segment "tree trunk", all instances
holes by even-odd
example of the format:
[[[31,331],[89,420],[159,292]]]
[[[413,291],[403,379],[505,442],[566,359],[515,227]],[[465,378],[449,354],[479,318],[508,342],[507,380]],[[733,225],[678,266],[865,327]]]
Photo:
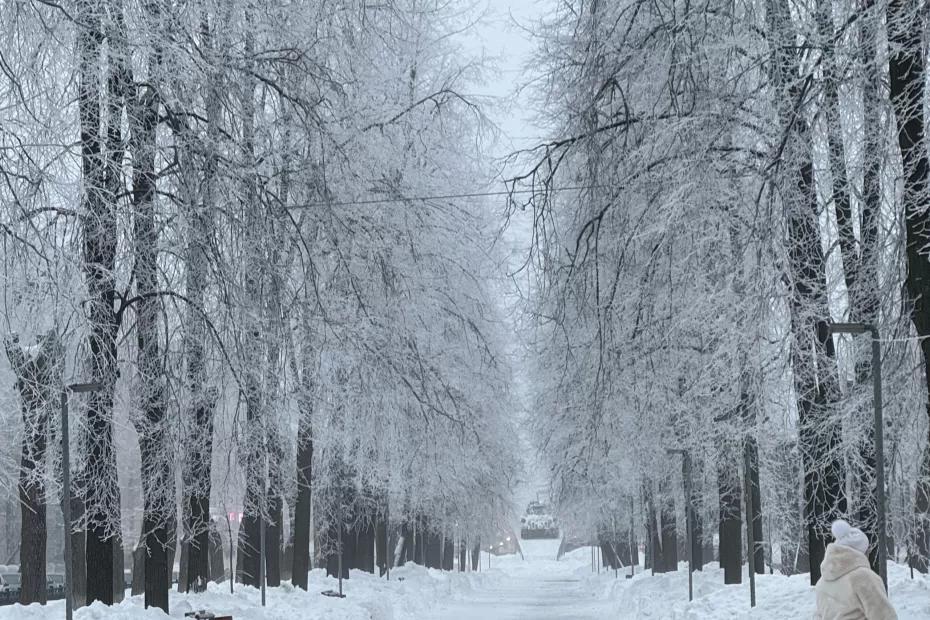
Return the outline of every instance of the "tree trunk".
[[[145,588],[144,582],[145,570],[144,566],[146,551],[144,545],[144,537],[135,548],[132,555],[132,584],[131,595],[136,596],[144,594]]]
[[[187,585],[188,583],[189,565],[190,549],[191,544],[189,540],[182,540],[180,546],[179,570],[178,573],[177,589],[180,594],[188,591]]]
[[[930,392],[930,282],[930,215],[926,211],[928,168],[923,112],[925,100],[925,74],[923,42],[924,25],[918,4],[904,0],[890,0],[886,11],[891,50],[889,54],[890,94],[897,124],[897,136],[903,162],[903,205],[905,217],[907,270],[906,287],[911,305],[911,318],[920,339],[926,389]],[[916,535],[913,567],[925,574],[930,566],[930,437],[926,437],[924,443],[915,498]],[[930,402],[926,410],[930,416]]]
[[[660,515],[661,539],[661,572],[669,572],[678,570],[678,543],[676,515],[674,502],[669,499],[665,499],[662,504]]]
[[[731,446],[727,445],[727,450],[721,452],[721,458],[717,464],[717,470],[719,501],[718,535],[719,539],[719,564],[724,569],[724,584],[740,584],[742,577],[742,516],[741,499],[742,491],[737,470],[735,466],[738,462]]]
[[[441,569],[441,554],[442,540],[440,534],[431,530],[424,531],[425,557],[425,566],[428,568]]]
[[[245,352],[243,390],[246,413],[246,434],[243,463],[246,474],[245,513],[240,533],[239,552],[242,556],[242,583],[256,587],[260,586],[260,539],[262,515],[266,507],[267,449],[262,423],[264,401],[261,390],[262,347],[261,328],[258,317],[262,307],[262,277],[265,262],[261,260],[263,222],[259,206],[257,180],[254,175],[255,159],[254,129],[256,80],[252,74],[254,67],[254,33],[248,29],[245,34],[245,74],[240,81],[239,93],[242,133],[243,168],[245,172],[242,182],[240,205],[246,228],[243,232],[247,263],[244,269],[244,293],[249,307],[244,310],[243,348]],[[252,7],[249,3],[244,14],[247,22],[253,18]]]
[[[283,500],[280,495],[276,494],[269,498],[269,512],[270,520],[266,528],[266,545],[265,556],[267,587],[280,587],[281,579],[281,562],[283,531]]]
[[[208,542],[209,546],[210,566],[210,577],[212,581],[219,583],[225,580],[225,556],[224,543],[215,522],[211,522]]]
[[[305,383],[302,390],[306,395],[301,398],[300,418],[298,422],[297,455],[297,498],[294,516],[294,544],[292,581],[294,586],[307,590],[308,586],[308,572],[310,568],[311,502],[311,492],[313,449],[312,428],[311,424],[312,404],[308,387]],[[309,370],[305,368],[304,373],[309,374]]]
[[[443,538],[443,553],[441,565],[442,570],[449,571],[454,571],[454,563],[455,549],[453,541],[448,538]]]
[[[819,210],[814,182],[812,138],[803,106],[798,53],[787,0],[769,0],[768,7],[770,29],[774,43],[772,47],[772,77],[779,106],[780,125],[787,134],[780,160],[797,167],[774,177],[773,188],[782,198],[788,220],[789,277],[792,287],[789,305],[794,339],[791,349],[794,382],[799,414],[799,442],[804,470],[805,510],[811,570],[811,583],[815,584],[820,578],[820,566],[829,538],[830,523],[846,512],[845,477],[839,452],[840,424],[833,416],[833,406],[838,398],[837,373],[832,339],[826,327],[830,318],[826,286],[825,264],[818,225]]]
[[[113,441],[113,404],[116,376],[117,340],[120,318],[116,311],[115,260],[118,232],[116,222],[116,200],[119,189],[122,154],[121,118],[124,100],[123,60],[111,48],[107,74],[107,126],[106,153],[101,144],[101,99],[99,77],[102,64],[101,45],[103,38],[100,21],[106,10],[101,1],[83,0],[78,9],[80,27],[78,37],[78,99],[82,168],[82,189],[83,259],[88,298],[90,332],[88,340],[90,379],[102,387],[88,396],[87,423],[88,451],[84,471],[87,532],[86,545],[86,601],[91,602],[98,600],[109,606],[113,601],[113,534],[119,523],[120,508],[118,478]],[[121,15],[122,7],[118,5],[115,14]]]
[[[122,543],[122,537],[119,535],[114,538],[113,548],[114,558],[113,585],[114,597],[114,604],[120,603],[124,600],[125,596],[126,583],[125,578],[125,558]]]
[[[178,581],[182,591],[202,592],[211,578],[210,563],[210,514],[211,472],[215,404],[218,398],[218,390],[206,387],[206,371],[204,359],[206,328],[204,317],[205,290],[207,285],[207,268],[210,258],[209,240],[212,232],[211,220],[216,205],[217,145],[219,141],[219,123],[221,87],[214,40],[215,27],[211,27],[209,16],[205,11],[201,16],[200,32],[203,52],[207,60],[208,86],[206,105],[208,151],[204,155],[201,198],[190,188],[186,204],[189,221],[185,251],[185,267],[187,303],[183,337],[183,344],[186,362],[185,379],[190,404],[185,413],[184,451],[182,468],[183,538],[189,542],[186,559],[181,566],[185,578]],[[194,153],[184,146],[193,141],[185,122],[174,122],[176,138],[181,144],[180,153],[187,155],[182,173],[191,177],[185,186],[196,187],[198,183],[194,162]]]
[[[159,338],[159,321],[162,309],[158,297],[158,233],[155,210],[156,177],[155,164],[157,146],[158,100],[156,90],[159,50],[151,51],[148,61],[150,85],[137,88],[131,102],[129,121],[131,130],[130,147],[133,165],[133,189],[132,193],[135,257],[134,265],[137,300],[136,339],[140,380],[139,407],[142,414],[136,422],[142,462],[144,563],[145,577],[145,607],[156,607],[168,613],[168,595],[171,567],[167,557],[168,525],[175,511],[173,475],[169,448],[165,401],[164,373]],[[159,23],[158,3],[148,3],[146,18],[152,26]]]
[[[749,466],[748,479],[751,486],[750,500],[752,504],[753,520],[752,524],[754,547],[754,556],[753,560],[756,574],[765,574],[765,551],[761,499],[761,490],[759,480],[759,462],[758,447],[754,437],[749,436],[746,440],[746,449],[749,455]]]
[[[240,526],[237,555],[241,560],[241,570],[239,574],[239,581],[245,585],[260,588],[260,564],[261,560],[260,549],[261,520],[259,514],[246,512],[244,515]]]
[[[46,561],[47,527],[46,515],[47,511],[45,495],[46,455],[51,409],[55,406],[58,387],[61,383],[61,374],[63,350],[54,331],[39,339],[37,355],[30,355],[20,346],[18,336],[14,333],[5,342],[7,356],[17,378],[16,386],[20,394],[23,425],[22,451],[18,485],[21,510],[20,553],[20,571],[21,579],[20,604],[27,605],[34,603],[45,604],[47,599]]]
[[[66,544],[72,544],[72,589],[73,605],[75,609],[86,606],[86,532],[84,524],[84,515],[85,505],[73,482],[69,500],[71,504],[71,515],[74,523],[78,526],[72,529],[70,539]]]
[[[375,553],[379,576],[384,576],[389,565],[389,543],[388,538],[389,526],[385,514],[379,514],[375,526]]]

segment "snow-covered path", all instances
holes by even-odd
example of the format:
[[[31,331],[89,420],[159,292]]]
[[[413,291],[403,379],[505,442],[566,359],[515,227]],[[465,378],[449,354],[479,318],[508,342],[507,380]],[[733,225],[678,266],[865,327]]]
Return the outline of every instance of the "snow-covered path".
[[[523,541],[525,560],[514,557],[493,558],[490,574],[494,576],[486,586],[471,592],[467,600],[450,602],[434,609],[424,616],[425,620],[558,620],[606,617],[610,604],[603,599],[596,599],[590,582],[577,575],[578,562],[555,562],[559,541]]]
[[[500,581],[493,586],[476,592],[467,601],[451,603],[433,610],[425,617],[429,620],[555,620],[602,617],[607,613],[609,605],[604,601],[592,600],[590,588],[581,581],[567,576],[561,579],[551,574],[536,574],[534,569],[542,568],[540,564],[532,562],[533,568],[521,574],[502,575]]]

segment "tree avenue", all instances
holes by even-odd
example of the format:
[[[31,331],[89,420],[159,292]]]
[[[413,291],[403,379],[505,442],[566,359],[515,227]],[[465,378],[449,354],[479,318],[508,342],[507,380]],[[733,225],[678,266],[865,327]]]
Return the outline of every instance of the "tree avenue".
[[[515,488],[541,477],[567,544],[591,542],[614,569],[641,563],[657,574],[719,561],[725,583],[741,583],[744,566],[819,579],[834,520],[847,518],[868,536],[870,567],[884,577],[882,558],[930,571],[930,223],[926,129],[926,6],[902,0],[560,0],[527,28],[537,45],[514,89],[532,93],[544,137],[502,159],[490,100],[475,94],[497,68],[468,42],[484,18],[482,3],[433,0],[76,0],[70,3],[0,0],[0,241],[6,389],[1,391],[0,487],[11,491],[1,504],[0,560],[20,565],[20,603],[45,603],[67,548],[74,606],[120,603],[127,586],[144,606],[169,611],[169,591],[204,593],[211,581],[311,589],[310,569],[347,579],[352,568],[382,575],[409,561],[442,570],[477,568],[482,545],[516,533]],[[875,377],[884,387],[883,417],[876,423]],[[835,323],[853,324],[865,335],[839,334]]]

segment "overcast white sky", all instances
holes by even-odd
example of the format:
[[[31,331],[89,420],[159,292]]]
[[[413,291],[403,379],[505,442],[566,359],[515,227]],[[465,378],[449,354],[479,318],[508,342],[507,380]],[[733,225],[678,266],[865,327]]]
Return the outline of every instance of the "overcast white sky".
[[[478,89],[478,94],[491,96],[499,99],[500,105],[490,110],[491,117],[504,134],[496,153],[503,155],[518,147],[537,141],[542,132],[533,124],[533,113],[525,93],[521,95],[515,92],[519,86],[526,83],[532,77],[527,68],[532,51],[536,44],[527,30],[550,10],[554,0],[487,0],[487,17],[468,38],[468,42],[477,51],[483,51],[485,55],[494,59],[497,68],[489,74],[487,83]]]
[[[467,34],[466,43],[473,51],[494,59],[496,70],[489,72],[487,83],[478,87],[475,94],[493,98],[496,103],[485,111],[503,134],[493,152],[498,160],[515,150],[540,142],[543,132],[534,122],[535,113],[529,101],[529,92],[518,92],[534,76],[529,62],[537,42],[531,37],[532,26],[550,11],[556,0],[486,0],[487,16],[474,31]],[[517,490],[514,498],[517,518],[529,500],[536,499],[538,491],[541,500],[546,498],[545,472],[530,445],[529,438],[525,435],[521,440],[527,477]],[[509,246],[508,271],[513,273],[525,259],[530,237],[530,214],[525,214],[514,221],[503,239]],[[529,379],[526,375],[526,365],[520,354],[521,348],[514,330],[514,341],[512,345],[515,395],[522,407],[513,414],[518,415],[530,405],[528,397]],[[511,319],[517,318],[517,309],[521,304],[520,296],[513,294],[500,301]],[[525,288],[527,273],[515,275],[515,281]],[[499,191],[504,189],[499,180],[488,188],[492,191]],[[503,197],[494,206],[496,213],[503,210]],[[513,524],[515,529],[520,526],[516,519]]]

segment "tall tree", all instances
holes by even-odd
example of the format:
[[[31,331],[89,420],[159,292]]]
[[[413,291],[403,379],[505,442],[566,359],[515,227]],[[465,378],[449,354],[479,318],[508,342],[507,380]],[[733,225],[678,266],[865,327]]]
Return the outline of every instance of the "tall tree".
[[[839,393],[833,340],[826,328],[830,315],[827,297],[826,268],[818,224],[819,208],[814,182],[813,145],[807,113],[810,79],[803,79],[790,14],[789,1],[771,0],[767,3],[772,44],[770,78],[778,105],[778,120],[785,137],[779,144],[775,157],[777,174],[773,179],[772,190],[781,200],[787,214],[787,253],[791,286],[790,311],[793,339],[791,353],[804,475],[805,514],[812,585],[820,579],[820,566],[830,539],[830,523],[846,513],[845,477],[838,449],[840,433],[833,412]]]
[[[88,603],[98,600],[108,604],[113,603],[113,551],[120,514],[119,490],[113,440],[113,403],[116,380],[117,336],[120,321],[115,284],[115,266],[118,235],[116,223],[116,204],[119,192],[122,157],[122,118],[125,79],[123,62],[111,48],[106,81],[106,140],[101,139],[102,100],[100,78],[104,58],[102,48],[104,33],[102,22],[107,14],[107,5],[101,0],[82,0],[78,6],[80,28],[77,48],[79,71],[78,100],[82,165],[83,257],[89,300],[88,308],[90,327],[87,362],[91,379],[101,387],[90,395],[87,410],[87,454],[83,473],[87,525],[86,560],[86,596]],[[111,42],[121,36],[111,28]]]
[[[925,132],[924,111],[925,99],[924,18],[917,4],[903,0],[889,0],[887,11],[889,50],[890,95],[896,121],[898,143],[902,157],[904,174],[902,199],[906,234],[906,286],[911,308],[911,318],[920,339],[927,393],[930,393],[930,287],[930,217],[927,210],[929,166]],[[916,548],[915,567],[922,572],[930,570],[930,436],[923,445],[923,454],[917,480],[915,504],[916,530]],[[927,396],[927,412],[930,417],[930,396]]]

